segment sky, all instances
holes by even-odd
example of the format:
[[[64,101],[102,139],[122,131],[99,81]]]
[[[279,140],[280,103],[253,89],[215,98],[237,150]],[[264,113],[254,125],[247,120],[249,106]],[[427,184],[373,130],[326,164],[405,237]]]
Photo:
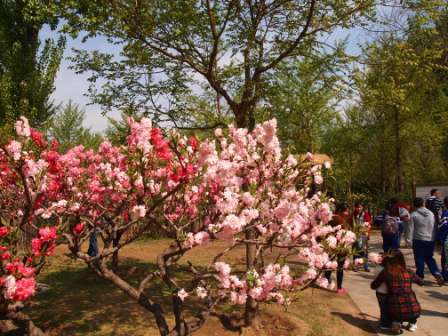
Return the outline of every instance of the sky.
[[[55,90],[51,97],[57,103],[67,103],[70,99],[84,109],[86,113],[85,126],[89,127],[94,131],[101,132],[106,129],[108,122],[107,118],[101,114],[101,106],[89,104],[89,98],[85,96],[88,90],[90,84],[87,79],[89,74],[76,74],[70,67],[71,62],[68,58],[73,54],[72,48],[90,50],[88,51],[98,50],[118,55],[120,51],[119,46],[109,44],[106,39],[102,37],[98,37],[91,39],[84,43],[82,42],[80,36],[76,39],[72,39],[68,37],[63,59],[55,82]],[[351,30],[338,30],[329,38],[332,40],[338,40],[348,36],[348,52],[351,54],[359,54],[359,45],[365,42],[368,38],[367,33],[360,29],[353,29]],[[49,38],[57,38],[57,32],[51,30],[45,26],[40,35],[41,39]],[[107,116],[114,118],[119,118],[119,111],[108,111]]]
[[[73,54],[72,48],[91,50],[99,50],[116,54],[120,52],[119,48],[107,42],[105,38],[97,37],[82,44],[81,37],[74,39],[68,37],[63,59],[55,81],[55,90],[51,97],[55,102],[64,104],[71,100],[80,106],[86,113],[85,126],[90,127],[93,131],[101,132],[106,129],[108,122],[107,118],[101,114],[101,107],[98,105],[89,105],[90,99],[84,95],[88,92],[89,84],[88,79],[89,74],[76,74],[74,70],[70,69],[71,62],[68,58]],[[48,38],[57,38],[57,33],[51,30],[46,25],[39,35],[42,40]],[[117,118],[120,114],[116,111],[110,111],[107,116]]]

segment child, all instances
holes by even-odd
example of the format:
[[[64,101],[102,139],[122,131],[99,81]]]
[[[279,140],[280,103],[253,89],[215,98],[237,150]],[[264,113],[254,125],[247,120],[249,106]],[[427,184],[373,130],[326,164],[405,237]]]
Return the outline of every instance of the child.
[[[376,290],[376,295],[378,302],[380,310],[380,329],[391,329],[392,323],[388,316],[387,309],[387,286],[385,282],[383,282],[376,288],[371,288]],[[376,271],[376,279],[379,275],[384,269],[383,262],[384,264],[384,258],[380,265],[377,266]]]
[[[383,256],[383,264],[384,270],[380,272],[371,285],[371,289],[378,289],[382,284],[386,284],[387,290],[386,302],[384,306],[387,316],[392,323],[392,331],[398,334],[402,333],[401,327],[401,323],[408,322],[408,326],[409,331],[413,332],[417,330],[417,320],[421,312],[421,308],[412,289],[412,277],[411,273],[407,271],[403,254],[398,250],[393,250]]]

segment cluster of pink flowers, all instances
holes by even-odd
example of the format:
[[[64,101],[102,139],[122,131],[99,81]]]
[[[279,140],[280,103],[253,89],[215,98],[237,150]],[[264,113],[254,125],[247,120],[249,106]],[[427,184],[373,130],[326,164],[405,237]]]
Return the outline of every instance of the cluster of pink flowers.
[[[46,256],[52,255],[56,246],[55,241],[57,237],[56,228],[54,227],[46,227],[39,230],[39,237],[32,239],[32,251],[35,257],[39,257],[43,255]]]
[[[145,118],[138,122],[129,118],[130,133],[125,146],[114,146],[105,140],[96,151],[77,146],[60,156],[53,144],[48,150],[46,141],[22,119],[15,126],[20,139],[10,141],[0,156],[0,166],[8,168],[1,174],[0,185],[12,186],[10,193],[20,193],[19,199],[26,200],[26,193],[16,184],[17,172],[7,167],[20,165],[33,202],[27,210],[23,204],[11,203],[6,209],[15,209],[13,221],[17,224],[25,214],[30,221],[39,218],[57,224],[59,217],[65,217],[63,222],[75,224],[63,229],[66,236],[72,235],[70,244],[79,244],[94,229],[101,230],[107,238],[133,227],[142,232],[154,223],[159,223],[161,228],[176,238],[177,245],[185,251],[215,239],[228,239],[237,244],[255,244],[266,248],[261,253],[276,249],[277,253],[294,252],[293,258],[307,267],[303,274],[294,275],[287,264],[282,266],[276,263],[255,267],[243,274],[232,274],[231,266],[218,260],[213,266],[217,281],[194,287],[197,297],[204,298],[217,292],[235,304],[244,304],[248,297],[258,301],[272,301],[282,304],[289,303],[288,293],[313,281],[324,287],[330,286],[321,275],[322,271],[337,268],[335,257],[338,249],[351,247],[357,237],[351,232],[327,225],[332,216],[331,203],[321,192],[310,195],[313,185],[322,183],[322,165],[313,165],[311,153],[302,161],[292,155],[283,155],[277,135],[277,125],[274,119],[256,126],[252,132],[232,126],[228,127],[228,136],[222,129],[216,129],[214,138],[201,142],[194,137],[188,138],[172,131],[167,135]],[[31,241],[34,260],[52,254],[56,246],[57,228],[51,226],[39,229],[39,235]],[[18,288],[30,288],[32,276],[25,277],[28,265],[15,265],[7,275],[15,278],[3,279],[4,284],[9,283],[7,293],[16,293]],[[178,288],[175,294],[183,301],[191,294],[184,289]],[[31,144],[38,155],[28,155],[23,149]],[[80,246],[69,246],[72,252],[83,258]],[[251,240],[247,241],[248,230],[253,233]],[[1,259],[7,252],[0,249]],[[5,193],[0,201],[8,198]]]
[[[59,201],[61,187],[59,181],[61,172],[55,142],[48,148],[48,143],[41,133],[30,127],[27,119],[23,117],[15,125],[17,138],[9,141],[0,151],[0,204],[2,223],[0,230],[0,290],[4,298],[8,301],[24,301],[31,297],[36,292],[36,270],[43,262],[44,257],[53,253],[56,245],[56,228],[51,226],[38,229],[35,220],[37,215],[51,217],[52,212],[60,214],[65,210],[64,201]],[[31,227],[38,232],[38,236],[32,240],[31,253],[18,248],[20,232],[25,226],[29,231]],[[44,214],[43,207],[52,211]]]
[[[296,284],[296,280],[291,276],[289,266],[287,265],[281,266],[278,264],[272,264],[265,267],[261,276],[254,270],[247,272],[244,279],[235,275],[231,275],[231,266],[223,262],[217,262],[214,266],[218,273],[219,285],[220,289],[229,291],[229,295],[230,301],[234,304],[244,304],[249,296],[258,301],[274,301],[280,304],[288,303],[284,294],[280,291],[287,291],[293,289]]]
[[[191,232],[188,233],[187,236],[186,242],[187,246],[191,248],[195,246],[198,246],[206,244],[209,240],[210,237],[208,233],[204,231],[200,231],[202,232],[195,233],[195,234]]]
[[[356,237],[351,231],[341,231],[340,227],[327,226],[332,217],[330,202],[319,192],[309,197],[310,185],[323,183],[321,170],[330,166],[312,165],[313,155],[308,153],[304,162],[300,162],[292,155],[283,156],[276,133],[276,120],[271,120],[259,125],[250,134],[246,129],[228,128],[229,135],[225,137],[222,130],[215,130],[215,141],[204,141],[200,146],[198,163],[206,167],[204,174],[204,182],[209,192],[211,220],[208,229],[214,236],[218,238],[244,241],[244,233],[251,228],[257,228],[256,241],[260,244],[268,243],[278,247],[297,248],[297,258],[310,268],[301,276],[288,282],[289,290],[315,280],[320,286],[330,286],[319,274],[324,270],[337,268],[335,257],[338,249],[351,247]],[[230,299],[234,302],[242,303],[248,295],[257,300],[270,300],[274,294],[277,301],[283,302],[280,290],[287,290],[284,286],[275,286],[273,291],[261,286],[248,287],[248,278],[254,278],[259,281],[273,285],[253,270],[241,278],[229,276],[227,267],[217,263],[221,288],[228,290]],[[270,270],[279,270],[271,264],[265,269],[263,274],[271,274]]]
[[[36,290],[35,266],[40,262],[34,259],[43,254],[47,256],[53,252],[54,248],[54,239],[56,239],[55,229],[51,228],[45,228],[40,230],[39,246],[39,250],[35,252],[36,246],[34,238],[32,246],[34,253],[26,258],[13,257],[13,250],[8,247],[12,239],[14,230],[10,230],[5,227],[1,227],[0,242],[0,254],[2,261],[0,271],[0,286],[4,299],[12,301],[24,301],[34,295]]]

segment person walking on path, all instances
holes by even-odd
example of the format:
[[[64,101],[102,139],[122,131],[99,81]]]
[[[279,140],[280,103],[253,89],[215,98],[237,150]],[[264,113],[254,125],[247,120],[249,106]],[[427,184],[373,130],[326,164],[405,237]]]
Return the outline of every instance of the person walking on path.
[[[391,323],[392,331],[396,334],[401,334],[402,323],[408,322],[407,329],[412,332],[417,331],[417,320],[420,316],[421,312],[421,307],[412,288],[412,274],[408,272],[403,254],[398,250],[393,250],[383,256],[383,264],[384,270],[382,270],[371,284],[371,288],[377,290],[385,284],[387,289],[384,300],[380,301],[380,309],[382,308],[387,316],[383,317],[386,324],[382,327],[386,327]]]
[[[336,206],[335,213],[332,219],[329,224],[334,227],[340,226],[344,229],[349,230],[348,220],[350,215],[350,210],[347,204],[343,203]],[[337,293],[342,294],[348,293],[346,289],[342,287],[344,274],[344,269],[345,261],[347,257],[347,253],[343,252],[336,256],[338,266],[336,271]],[[325,276],[328,281],[331,282],[331,277],[332,271],[326,271]]]
[[[413,250],[417,276],[422,279],[424,278],[424,269],[426,264],[439,285],[443,285],[444,281],[436,262],[434,258],[434,253],[436,232],[436,228],[434,214],[424,206],[424,199],[417,197],[414,202],[415,211],[411,213],[411,218],[409,228],[409,234],[408,239],[412,239]]]
[[[411,242],[407,238],[409,234],[410,208],[409,205],[402,201],[397,199],[391,200],[392,206],[390,215],[394,217],[399,218],[401,226],[400,229],[399,243],[401,246],[401,238],[404,237],[404,247],[408,249],[411,245]]]
[[[399,218],[395,217],[391,215],[392,203],[391,201],[387,202],[385,211],[383,212],[375,218],[375,222],[380,226],[383,242],[383,252],[385,253],[391,250],[399,249]]]
[[[435,223],[437,227],[440,223],[442,212],[444,208],[444,204],[440,198],[441,194],[439,190],[437,189],[432,189],[430,192],[430,196],[426,201],[426,208],[431,211],[434,215]]]
[[[441,221],[437,231],[437,239],[441,246],[441,265],[442,275],[445,281],[448,282],[448,197],[444,197],[444,203],[445,207],[441,217]]]
[[[357,234],[357,239],[353,246],[354,252],[353,257],[355,262],[356,259],[363,259],[363,266],[365,271],[369,273],[368,259],[367,261],[368,251],[368,244],[370,237],[370,232],[372,219],[368,211],[364,209],[364,205],[360,202],[356,202],[354,208],[353,214],[351,219],[353,223],[353,227],[352,231]]]

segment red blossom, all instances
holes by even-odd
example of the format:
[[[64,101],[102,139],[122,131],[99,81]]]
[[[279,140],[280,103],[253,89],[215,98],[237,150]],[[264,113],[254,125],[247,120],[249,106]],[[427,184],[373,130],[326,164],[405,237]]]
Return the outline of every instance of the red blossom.
[[[6,236],[9,232],[8,228],[4,226],[1,226],[0,229],[0,237],[2,237]]]
[[[188,145],[192,147],[193,151],[195,151],[197,149],[199,142],[196,137],[192,136],[188,139]]]
[[[82,232],[84,228],[84,224],[83,223],[79,223],[75,225],[73,229],[73,233],[76,235],[80,235]]]
[[[33,138],[34,143],[37,147],[44,148],[47,146],[47,142],[41,132],[37,131],[33,128],[30,128],[31,136],[32,140]]]

